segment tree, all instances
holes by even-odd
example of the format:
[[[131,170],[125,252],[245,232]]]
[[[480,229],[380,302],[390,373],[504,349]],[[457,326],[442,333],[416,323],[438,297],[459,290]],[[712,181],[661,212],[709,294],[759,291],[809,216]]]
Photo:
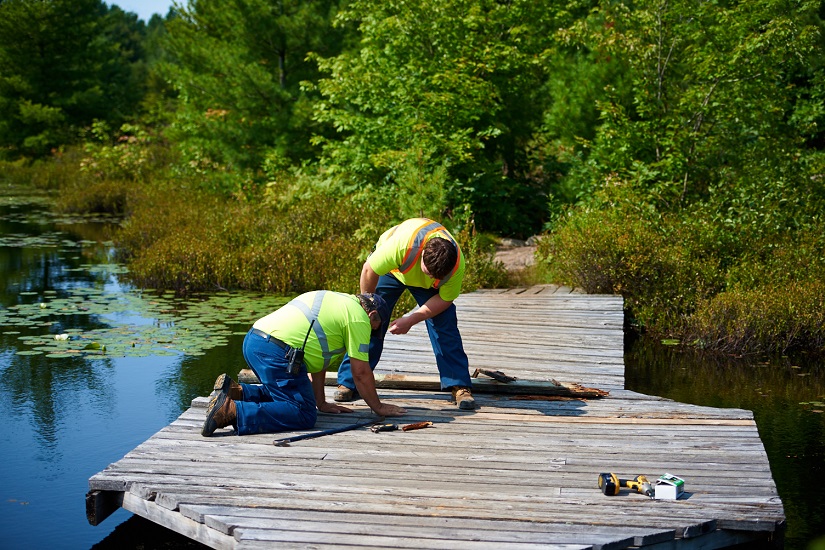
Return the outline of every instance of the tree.
[[[733,209],[723,215],[747,216],[753,205],[766,212],[795,199],[796,192],[810,184],[798,154],[803,144],[794,114],[800,91],[795,81],[811,62],[822,57],[819,30],[814,24],[818,2],[773,0],[713,3],[690,0],[644,0],[632,3],[602,2],[598,10],[572,30],[585,41],[626,65],[631,87],[615,88],[600,104],[602,123],[593,142],[589,162],[591,183],[598,187],[611,172],[637,189],[640,198],[663,210],[677,210],[696,202],[713,201],[716,208]]]
[[[533,188],[524,152],[538,124],[547,99],[540,94],[545,77],[544,55],[551,46],[554,27],[567,17],[550,2],[518,0],[508,2],[465,0],[403,2],[355,0],[340,17],[337,23],[357,25],[361,37],[358,47],[331,58],[319,58],[319,65],[327,76],[318,83],[324,99],[316,105],[316,118],[340,132],[335,138],[315,137],[323,149],[324,168],[350,184],[394,186],[412,163],[417,171],[436,175],[443,167],[449,175],[441,184],[436,177],[430,185],[447,185],[447,208],[456,209],[470,204],[480,228],[514,233],[534,231],[544,210],[544,181]]]
[[[300,81],[317,79],[317,68],[305,58],[311,50],[330,55],[337,53],[341,43],[339,34],[331,30],[330,20],[339,3],[334,0],[307,2],[288,0],[273,2],[266,0],[198,0],[169,22],[167,50],[172,59],[162,67],[163,74],[179,94],[180,110],[172,128],[171,136],[179,142],[192,163],[235,169],[259,169],[265,160],[283,166],[299,162],[313,155],[308,140],[313,125],[309,115],[312,96],[301,91]]]
[[[141,27],[136,18],[129,19],[119,8],[109,12],[101,0],[4,0],[0,5],[0,146],[10,155],[41,155],[76,138],[80,130],[96,119],[105,120],[116,125],[132,114],[140,95],[139,74],[133,73],[130,65],[138,62]]]

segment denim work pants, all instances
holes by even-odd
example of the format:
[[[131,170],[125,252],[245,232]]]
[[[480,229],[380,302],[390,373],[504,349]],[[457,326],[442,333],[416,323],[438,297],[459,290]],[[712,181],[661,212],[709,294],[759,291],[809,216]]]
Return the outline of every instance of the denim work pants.
[[[244,401],[236,401],[237,413],[237,430],[239,435],[262,433],[273,433],[281,431],[310,428],[314,426],[317,418],[316,403],[312,386],[304,366],[299,373],[293,376],[286,373],[287,360],[285,358],[286,351],[268,339],[250,331],[245,337],[243,344],[243,355],[247,364],[256,374],[263,385],[242,384]]]
[[[456,306],[452,303],[447,309],[438,315],[425,321],[441,380],[442,390],[455,386],[471,387],[471,379],[469,373],[469,362],[465,352],[457,324]],[[438,294],[438,290],[407,286],[390,274],[380,276],[375,292],[382,296],[392,310],[404,291],[408,289],[418,304],[423,305],[432,297]],[[372,333],[369,350],[369,366],[374,370],[380,359],[383,350],[384,338],[389,326],[389,320],[385,320],[379,329]],[[345,357],[338,370],[338,384],[355,390],[349,355]]]

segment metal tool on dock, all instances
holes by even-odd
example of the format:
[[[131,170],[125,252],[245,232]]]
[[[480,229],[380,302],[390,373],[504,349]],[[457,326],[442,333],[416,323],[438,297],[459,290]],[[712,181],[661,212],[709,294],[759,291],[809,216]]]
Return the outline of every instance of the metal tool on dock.
[[[380,418],[361,422],[341,427],[318,431],[285,438],[277,439],[273,441],[274,446],[284,447],[289,446],[290,443],[302,440],[320,437],[352,430],[362,427],[378,423],[383,421],[383,418]]]
[[[480,368],[477,368],[471,376],[473,378],[477,378],[479,374],[483,374],[500,382],[504,383],[508,383],[512,382],[516,380],[516,378],[507,375],[500,371]]]
[[[394,431],[398,429],[398,424],[375,424],[370,427],[370,430],[374,433],[385,432],[390,431]]]
[[[433,422],[429,421],[422,421],[424,422],[419,422],[411,424],[406,425],[402,427],[402,431],[406,432],[407,431],[422,429],[431,426],[433,426]]]

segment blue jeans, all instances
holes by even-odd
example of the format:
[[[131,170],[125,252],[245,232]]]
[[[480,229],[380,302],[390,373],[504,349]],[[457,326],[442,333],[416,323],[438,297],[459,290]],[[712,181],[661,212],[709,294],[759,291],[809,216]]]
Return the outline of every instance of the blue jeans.
[[[456,306],[452,303],[447,309],[438,315],[425,321],[441,380],[442,390],[455,386],[471,387],[471,379],[469,373],[469,362],[465,352],[457,324]],[[435,289],[427,289],[405,285],[390,274],[380,276],[375,292],[383,297],[392,310],[405,289],[409,290],[418,304],[422,305],[439,292]],[[379,329],[372,333],[369,350],[369,366],[374,370],[382,354],[385,335],[389,327],[390,320],[385,320]],[[355,390],[349,355],[345,357],[338,370],[338,384]]]
[[[239,435],[262,433],[271,433],[290,430],[307,429],[314,426],[317,418],[316,403],[312,386],[304,366],[297,375],[289,375],[286,371],[287,361],[285,357],[286,351],[265,338],[250,331],[245,337],[243,344],[243,355],[247,364],[256,374],[262,385],[241,384],[243,389],[243,400],[236,401],[237,415],[237,430]]]

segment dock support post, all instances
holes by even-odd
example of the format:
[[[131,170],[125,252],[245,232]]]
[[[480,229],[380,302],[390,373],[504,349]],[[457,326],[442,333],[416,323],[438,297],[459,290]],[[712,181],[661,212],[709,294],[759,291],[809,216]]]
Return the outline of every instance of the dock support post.
[[[86,513],[89,524],[93,526],[97,526],[123,505],[123,492],[113,491],[91,490],[86,495]]]

